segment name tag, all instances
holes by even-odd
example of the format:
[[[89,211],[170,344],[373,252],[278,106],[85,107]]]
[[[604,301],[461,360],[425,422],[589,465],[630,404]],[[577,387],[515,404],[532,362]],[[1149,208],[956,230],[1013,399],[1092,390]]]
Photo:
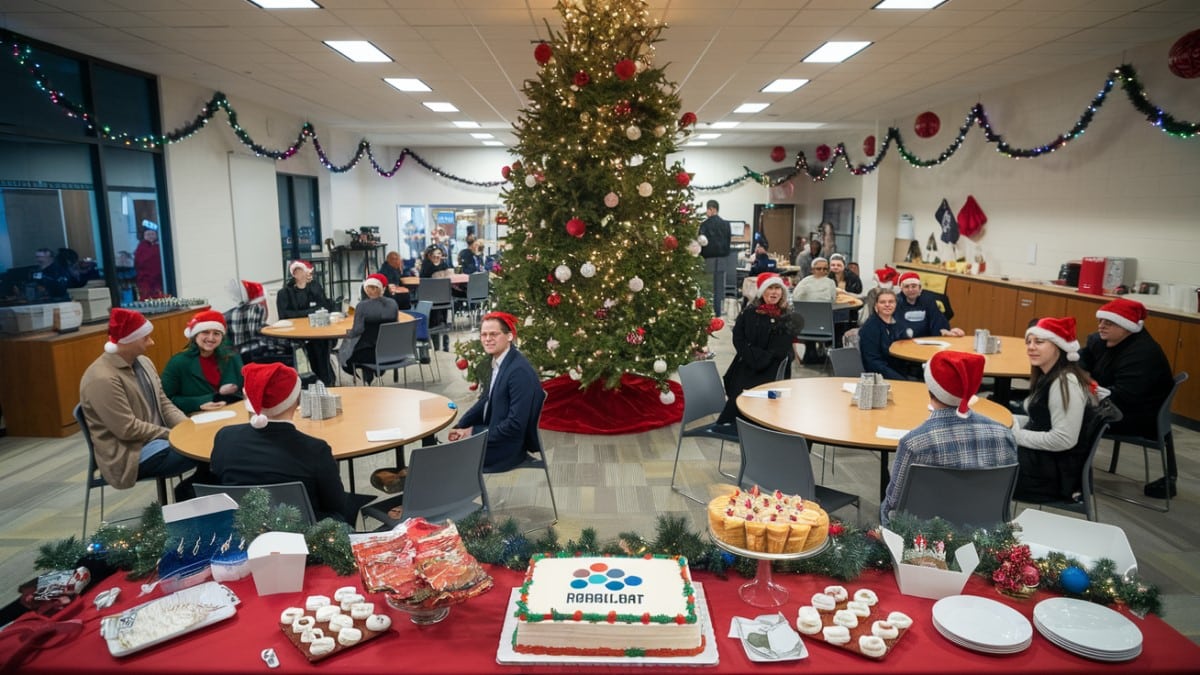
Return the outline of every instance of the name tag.
[[[904,317],[906,321],[914,323],[919,323],[924,321],[926,316],[925,310],[921,309],[909,310],[904,313]]]

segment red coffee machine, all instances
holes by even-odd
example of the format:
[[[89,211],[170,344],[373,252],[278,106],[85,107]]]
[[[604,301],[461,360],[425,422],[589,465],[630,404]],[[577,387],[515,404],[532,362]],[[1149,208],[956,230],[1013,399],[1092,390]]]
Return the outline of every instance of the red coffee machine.
[[[1105,270],[1107,259],[1103,257],[1084,257],[1081,262],[1078,286],[1078,292],[1102,296]]]

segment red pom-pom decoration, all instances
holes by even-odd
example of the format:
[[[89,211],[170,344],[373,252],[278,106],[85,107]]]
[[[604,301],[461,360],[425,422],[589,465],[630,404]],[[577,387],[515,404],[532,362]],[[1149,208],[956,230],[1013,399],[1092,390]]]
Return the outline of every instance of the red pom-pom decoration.
[[[547,298],[546,303],[551,307],[557,307],[561,304],[562,299],[561,295],[556,292],[550,294]]]
[[[682,171],[677,173],[675,177],[677,184],[681,187],[687,187],[690,183],[691,178],[689,174]]]
[[[553,56],[553,49],[548,43],[542,42],[535,47],[534,54],[536,62],[540,65],[544,65],[550,61]]]
[[[573,78],[573,84],[577,87],[585,87],[590,81],[590,76],[584,71],[578,71]]]
[[[718,317],[714,317],[710,322],[708,329],[708,333],[714,333],[722,329],[725,324],[724,320]]]
[[[572,236],[578,238],[582,238],[586,232],[587,227],[585,222],[578,218],[571,218],[566,224],[566,231]]]
[[[509,180],[510,175],[512,170],[510,166],[506,165],[502,167],[501,172],[502,177],[506,180]]]
[[[465,370],[468,368],[469,364],[468,360],[464,358],[460,358],[456,360],[456,367],[460,370]]]
[[[636,66],[635,62],[629,59],[625,59],[616,63],[613,70],[620,80],[628,80],[636,74]]]
[[[705,308],[707,304],[707,300],[703,297],[699,297],[694,300],[694,305],[696,309],[701,309]]]
[[[818,161],[824,163],[830,158],[832,151],[830,147],[825,144],[820,144],[815,150],[815,155]]]
[[[663,238],[662,245],[663,249],[668,251],[675,250],[678,246],[678,242],[677,238],[673,235],[668,234]]]
[[[786,149],[782,146],[775,146],[770,153],[770,157],[772,161],[777,162],[782,162],[786,157]]]
[[[1173,44],[1169,51],[1168,65],[1171,72],[1181,78],[1190,79],[1200,77],[1200,29],[1188,33]]]
[[[680,128],[682,128],[694,125],[697,121],[696,115],[692,112],[686,112],[680,117],[679,124]]]
[[[940,129],[940,118],[934,113],[930,111],[926,111],[917,116],[914,126],[915,133],[921,138],[930,138],[936,135]]]
[[[864,140],[862,148],[865,154],[870,157],[874,157],[876,150],[876,137],[873,135],[869,135]]]
[[[679,625],[685,625],[688,621],[687,617],[681,614],[677,614],[675,618],[675,622]]]

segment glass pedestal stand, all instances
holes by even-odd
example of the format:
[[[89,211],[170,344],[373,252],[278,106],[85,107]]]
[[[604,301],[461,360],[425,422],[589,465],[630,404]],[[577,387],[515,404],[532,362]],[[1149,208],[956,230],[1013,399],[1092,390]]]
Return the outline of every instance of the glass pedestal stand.
[[[710,535],[714,543],[720,548],[736,555],[758,561],[756,577],[740,587],[738,592],[741,599],[751,606],[763,608],[772,608],[781,606],[787,602],[790,592],[784,587],[774,582],[773,577],[772,562],[778,560],[800,560],[816,556],[825,551],[831,542],[828,536],[822,544],[810,550],[797,553],[781,553],[777,554],[746,550],[729,544],[716,537],[710,530]]]
[[[447,618],[450,612],[450,606],[445,606],[426,609],[413,607],[404,603],[394,601],[389,597],[386,603],[391,607],[409,615],[411,622],[417,625],[430,625],[438,623]]]

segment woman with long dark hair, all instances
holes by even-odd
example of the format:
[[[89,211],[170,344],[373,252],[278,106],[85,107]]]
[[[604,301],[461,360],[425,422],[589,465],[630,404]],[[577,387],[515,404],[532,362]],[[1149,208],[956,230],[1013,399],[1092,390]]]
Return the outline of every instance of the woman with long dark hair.
[[[225,341],[226,325],[222,314],[211,309],[198,313],[190,320],[184,332],[189,341],[182,351],[172,356],[165,367],[161,377],[163,392],[183,412],[189,414],[203,410],[214,410],[241,399],[243,380],[241,372],[243,365],[241,358]]]

